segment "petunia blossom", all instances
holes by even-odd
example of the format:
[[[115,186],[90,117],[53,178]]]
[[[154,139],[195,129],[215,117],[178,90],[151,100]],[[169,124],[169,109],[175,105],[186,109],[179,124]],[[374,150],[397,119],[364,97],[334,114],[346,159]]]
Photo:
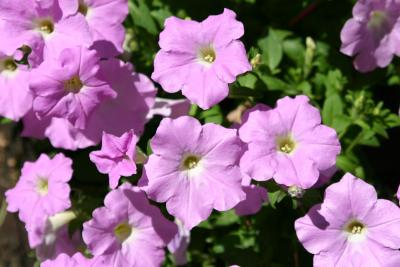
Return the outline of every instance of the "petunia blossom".
[[[165,27],[160,35],[159,44],[161,49],[157,54],[154,63],[154,71],[151,78],[159,83],[166,92],[174,93],[181,90],[183,95],[203,109],[207,109],[221,101],[228,96],[229,90],[228,84],[234,82],[237,76],[251,70],[251,66],[248,60],[245,48],[242,42],[238,40],[244,33],[244,28],[242,23],[236,20],[236,14],[227,8],[222,14],[209,17],[201,22],[180,19],[176,17],[171,17],[165,20]]]
[[[85,129],[88,120],[96,108],[105,100],[110,98],[114,98],[118,95],[110,86],[107,82],[100,78],[98,74],[100,58],[97,56],[95,51],[91,51],[83,47],[74,47],[63,50],[60,54],[54,58],[46,60],[37,68],[32,70],[29,83],[30,88],[34,94],[33,109],[39,117],[56,117],[68,119],[76,128]]]
[[[368,72],[373,70],[378,67],[383,68],[390,64],[394,55],[400,55],[400,49],[399,45],[400,39],[400,2],[395,0],[358,0],[353,9],[353,18],[349,19],[344,26],[341,32],[341,42],[342,40],[341,52],[349,56],[355,56],[354,65],[357,70],[361,72]]]
[[[392,202],[384,199],[377,199],[377,194],[373,186],[350,174],[346,174],[339,182],[331,185],[326,189],[323,203],[316,205],[303,217],[296,220],[295,227],[298,238],[308,252],[314,254],[314,266],[338,267],[359,266],[377,266],[394,267],[399,265],[400,259],[400,237],[399,233],[400,225],[400,208]]]
[[[97,258],[99,263],[109,267],[130,266],[160,266],[164,259],[164,249],[167,245],[177,233],[177,228],[174,223],[164,218],[162,214],[158,208],[149,204],[145,194],[139,188],[131,186],[125,183],[125,184],[107,194],[104,201],[104,207],[97,208],[93,213],[93,218],[89,221],[84,223],[83,228],[83,238],[88,247],[89,251]]]
[[[10,212],[19,212],[19,218],[24,222],[28,224],[31,219],[37,217],[47,217],[68,209],[71,205],[69,196],[70,192],[70,188],[68,182],[72,177],[72,160],[59,153],[51,159],[45,154],[41,154],[36,162],[25,162],[21,172],[21,176],[15,187],[5,192],[6,198],[8,204],[7,209]]]
[[[89,47],[93,42],[89,28],[83,16],[79,14],[63,17],[62,11],[59,5],[59,1],[15,0],[2,0],[0,3],[0,40],[1,38],[0,49],[8,54],[12,53],[17,49],[25,45],[30,47],[32,51],[29,58],[30,64],[34,67],[40,64],[47,55],[58,53],[64,48],[79,45]]]
[[[0,51],[0,116],[2,116],[17,121],[25,115],[30,109],[32,105],[32,95],[29,89],[28,81],[29,79],[29,73],[27,68],[16,63],[15,58],[13,54],[8,55]]]
[[[40,267],[92,267],[94,266],[99,267],[107,267],[97,264],[95,265],[97,258],[92,258],[90,259],[83,256],[79,251],[72,256],[69,255],[64,253],[60,253],[55,259],[49,259],[41,263]]]
[[[237,215],[242,216],[250,215],[258,213],[261,209],[264,202],[268,201],[268,192],[264,187],[255,185],[251,183],[252,178],[243,172],[242,173],[242,188],[246,195],[246,198],[235,206],[235,211]],[[240,116],[237,123],[233,123],[231,127],[235,129],[239,129],[242,124],[248,121],[249,114],[257,110],[262,111],[270,110],[271,108],[263,104],[257,104],[257,105],[249,109],[241,111],[239,110],[240,114],[238,115]]]
[[[92,48],[98,52],[100,56],[105,58],[117,56],[123,52],[123,44],[125,37],[125,30],[122,24],[128,14],[128,0],[58,0],[63,11],[64,17],[79,13],[84,16],[93,37],[93,43]]]
[[[187,258],[187,250],[190,243],[190,231],[185,228],[185,227],[180,220],[176,219],[175,221],[178,227],[178,232],[168,245],[168,250],[172,253],[174,257],[174,261],[177,266],[179,266],[187,264],[188,259]]]
[[[109,175],[109,184],[112,189],[117,188],[119,180],[121,176],[130,176],[136,173],[136,166],[135,162],[136,146],[138,139],[133,130],[131,130],[119,137],[103,132],[102,143],[101,150],[89,153],[90,159],[101,173]]]
[[[48,259],[54,259],[59,254],[64,253],[72,256],[74,254],[78,251],[78,247],[82,245],[82,241],[80,235],[80,231],[77,231],[70,237],[68,229],[68,223],[72,220],[76,218],[76,214],[71,211],[64,211],[66,212],[61,212],[49,217],[41,217],[35,216],[26,226],[28,237],[30,247],[36,250],[36,254],[41,261]]]
[[[60,118],[43,118],[39,121],[33,112],[29,112],[23,119],[24,127],[22,135],[28,137],[33,137],[41,139],[48,137],[51,143],[54,147],[72,150],[89,147],[100,143],[103,131],[114,135],[119,136],[131,129],[137,134],[141,134],[147,120],[146,116],[150,109],[154,104],[156,89],[151,80],[143,74],[134,72],[133,65],[124,63],[117,59],[111,59],[100,61],[99,75],[101,79],[106,81],[117,94],[116,98],[104,100],[90,118],[85,129],[79,129],[73,126],[68,120]]]
[[[400,202],[400,185],[399,187],[396,195],[398,200],[399,200],[399,204]]]
[[[174,99],[158,98],[159,97],[155,98],[155,103],[147,115],[147,119],[151,120],[155,115],[159,115],[165,117],[176,118],[181,116],[188,115],[191,106],[190,102],[186,99]]]
[[[241,187],[241,174],[238,164],[242,151],[242,143],[239,139],[235,129],[228,129],[212,123],[208,123],[203,126],[194,118],[186,116],[175,119],[166,118],[162,120],[155,135],[151,141],[152,154],[145,165],[145,174],[139,182],[150,198],[158,202],[166,202],[166,206],[169,213],[179,219],[188,230],[192,228],[208,218],[213,209],[224,211],[231,209],[246,197]]]
[[[294,98],[287,97],[278,100],[276,108],[268,110],[255,110],[249,113],[248,120],[239,128],[239,136],[249,147],[241,159],[240,165],[243,172],[258,181],[264,181],[273,178],[279,184],[286,186],[291,190],[295,189],[300,191],[314,186],[322,180],[326,181],[336,163],[336,156],[340,153],[341,147],[335,130],[321,124],[321,117],[318,109],[309,104],[309,99],[305,96],[298,96]]]
[[[236,214],[240,216],[251,215],[258,213],[261,209],[264,202],[268,201],[268,192],[264,187],[251,184],[251,179],[248,175],[243,175],[242,184],[242,188],[246,195],[245,199],[237,204],[234,209],[235,209]]]

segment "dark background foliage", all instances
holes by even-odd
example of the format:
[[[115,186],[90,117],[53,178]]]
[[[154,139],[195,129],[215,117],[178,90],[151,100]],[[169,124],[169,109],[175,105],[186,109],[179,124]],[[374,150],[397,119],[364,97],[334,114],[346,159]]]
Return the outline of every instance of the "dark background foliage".
[[[354,70],[351,59],[340,53],[340,30],[350,16],[354,0],[206,0],[198,1],[176,0],[129,0],[130,15],[125,22],[127,33],[126,52],[121,58],[134,64],[137,71],[150,75],[153,68],[153,58],[158,49],[158,36],[163,27],[164,18],[172,15],[203,21],[208,15],[222,13],[224,7],[234,10],[245,26],[244,42],[254,67],[253,71],[242,76],[232,85],[229,98],[206,112],[192,106],[191,114],[204,122],[214,122],[230,127],[236,110],[262,102],[274,106],[277,99],[287,95],[305,94],[309,96],[313,104],[321,110],[323,122],[337,130],[342,146],[342,152],[338,159],[338,171],[331,182],[337,181],[345,172],[350,172],[374,185],[382,198],[393,200],[400,180],[400,171],[397,152],[400,148],[400,121],[398,115],[400,92],[399,60],[395,60],[389,68],[362,75]],[[189,250],[189,266],[228,266],[234,263],[243,267],[252,266],[312,266],[312,255],[306,252],[297,239],[294,229],[294,221],[305,214],[311,206],[322,201],[324,188],[308,190],[302,199],[292,199],[281,189],[271,182],[260,184],[268,188],[270,201],[258,214],[239,218],[234,212],[215,213],[205,222],[193,230]],[[71,183],[73,206],[80,216],[71,224],[71,232],[81,227],[82,223],[90,218],[93,209],[102,205],[103,198],[108,191],[107,177],[98,173],[87,154],[95,148],[75,152],[61,151],[74,160],[74,178]],[[1,174],[1,191],[13,186],[17,179],[19,169],[24,161],[36,159],[40,153],[53,154],[57,152],[48,142],[18,138],[22,125],[3,120],[0,133],[6,145],[0,151],[0,161],[5,172]],[[15,224],[14,215],[6,215],[4,208],[0,213],[0,223],[7,216],[6,223],[0,227],[0,246],[13,247],[8,238],[12,233],[19,240],[23,240],[19,228],[10,231],[8,225]],[[152,153],[148,148],[148,141],[152,137],[161,118],[157,116],[149,122],[140,141],[140,148],[147,153]],[[16,250],[20,252],[21,266],[30,266],[26,259],[35,257],[22,248],[24,241],[19,241]],[[14,266],[10,257],[4,256],[0,253],[0,266]],[[159,90],[159,96],[171,98],[181,98],[180,93],[172,95]],[[139,174],[125,179],[135,184],[140,174],[141,166],[139,166]],[[169,254],[165,266],[174,266],[173,258]]]

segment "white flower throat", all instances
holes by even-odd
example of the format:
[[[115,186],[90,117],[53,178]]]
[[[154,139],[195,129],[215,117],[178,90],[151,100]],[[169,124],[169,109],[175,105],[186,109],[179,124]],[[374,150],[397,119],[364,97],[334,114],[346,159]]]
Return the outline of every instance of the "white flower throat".
[[[7,58],[0,59],[0,73],[2,76],[9,77],[13,77],[17,72],[18,67],[13,58],[9,57],[5,57]]]
[[[69,92],[70,93],[79,93],[83,86],[83,85],[82,81],[81,81],[79,76],[75,75],[70,79],[66,81],[64,81],[64,87],[65,91]]]
[[[45,19],[40,19],[35,22],[35,28],[45,36],[47,36],[54,32],[54,23],[52,19],[50,18],[43,18]]]
[[[44,177],[39,177],[37,181],[36,187],[36,191],[40,194],[39,195],[43,196],[47,195],[49,190],[49,186],[48,179]]]
[[[119,223],[114,229],[114,234],[120,243],[122,243],[128,239],[133,233],[135,229],[127,222],[121,222],[123,223]]]
[[[213,45],[207,45],[200,48],[198,54],[199,59],[203,64],[210,65],[216,60],[216,54],[215,49],[211,46]]]
[[[295,141],[289,133],[288,135],[280,136],[276,138],[276,140],[277,150],[281,152],[286,154],[290,154],[294,151],[296,147],[296,143]]]
[[[351,220],[344,226],[344,230],[347,235],[347,240],[351,242],[358,242],[364,240],[366,236],[367,228],[363,223],[357,220]]]

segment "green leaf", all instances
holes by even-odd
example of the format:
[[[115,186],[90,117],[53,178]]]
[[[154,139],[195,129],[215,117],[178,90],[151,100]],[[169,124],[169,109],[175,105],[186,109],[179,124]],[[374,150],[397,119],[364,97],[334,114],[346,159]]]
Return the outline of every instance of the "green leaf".
[[[305,52],[305,47],[302,41],[302,39],[298,38],[296,39],[289,39],[284,41],[283,44],[283,50],[285,54],[286,55],[293,61],[295,62],[297,66],[302,66],[304,62]]]
[[[244,75],[240,76],[237,80],[239,84],[243,87],[245,87],[253,89],[255,88],[258,78],[254,73],[250,73],[250,72]]]
[[[337,158],[336,164],[338,168],[345,172],[353,172],[358,166],[358,162],[353,161],[350,157],[347,156],[342,154],[343,155],[339,155]]]
[[[342,114],[344,105],[342,101],[342,100],[338,94],[335,94],[330,96],[325,100],[322,112],[323,122],[328,125],[332,126],[335,116]]]
[[[151,139],[149,139],[147,143],[146,151],[147,155],[151,155],[153,152],[151,146],[151,141],[150,143]]]
[[[271,71],[275,70],[281,62],[283,55],[282,41],[279,37],[279,36],[274,30],[270,29],[268,37],[261,39],[258,43],[258,44],[260,48],[263,52],[262,57],[263,61],[267,64]]]
[[[204,119],[205,122],[208,123],[210,122],[220,124],[222,123],[224,118],[222,112],[220,108],[221,107],[217,105],[208,110],[202,111],[199,116],[199,119]]]
[[[13,120],[6,118],[1,118],[0,124],[8,124],[12,122],[13,122]]]
[[[225,252],[225,249],[223,245],[221,244],[216,244],[212,247],[212,251],[216,254],[221,254]]]
[[[384,137],[385,138],[389,138],[389,136],[386,130],[386,129],[385,125],[379,122],[374,122],[372,128],[373,131],[378,134]]]
[[[221,115],[214,115],[216,116],[212,116],[206,117],[204,121],[206,122],[204,123],[211,123],[222,124],[223,120],[223,116]]]
[[[384,119],[386,124],[390,127],[395,127],[400,126],[400,119],[399,115],[395,114],[391,113],[393,114],[390,114]]]
[[[351,118],[347,116],[342,114],[339,114],[334,116],[333,121],[331,125],[339,134],[345,131],[352,123],[352,122]]]
[[[129,1],[129,11],[132,18],[135,24],[143,28],[153,35],[157,35],[158,33],[157,27],[152,17],[149,9],[147,5],[144,0],[133,0]]]
[[[358,119],[354,121],[354,124],[360,126],[363,130],[367,130],[370,131],[370,127],[371,128],[369,124],[366,122],[360,119]]]
[[[271,76],[264,75],[260,77],[261,79],[265,84],[269,90],[280,90],[284,91],[288,89],[289,87],[289,85],[282,80],[279,79],[272,76]]]
[[[285,192],[281,190],[277,190],[279,191],[269,192],[268,191],[269,201],[270,205],[275,209],[276,208],[276,204],[280,203],[287,195],[286,192]]]
[[[200,228],[207,229],[211,230],[209,229],[213,229],[213,226],[211,225],[209,220],[207,220],[202,222],[196,227]]]
[[[337,94],[344,89],[344,87],[347,83],[347,78],[340,72],[342,71],[335,69],[337,70],[333,70],[329,71],[325,78],[324,83],[324,84],[326,88],[326,94],[325,92],[326,97],[329,97],[330,95]]]
[[[263,96],[262,92],[255,90],[250,89],[252,88],[233,86],[231,86],[229,93],[229,97],[232,98],[246,98],[251,97],[260,98]]]
[[[302,81],[301,83],[297,85],[297,87],[303,94],[308,95],[312,95],[312,88],[311,84],[307,81]]]
[[[215,105],[217,106],[214,106],[210,109],[202,111],[199,116],[200,119],[205,119],[205,118],[217,115],[221,115],[222,114],[221,109],[219,105]]]
[[[370,146],[375,147],[379,147],[380,144],[378,138],[374,135],[376,135],[375,131],[371,129],[363,129],[361,137],[358,143],[358,144]]]
[[[220,214],[220,216],[218,216],[215,222],[215,225],[218,226],[226,226],[231,225],[239,221],[239,216],[233,211],[235,210],[230,210]]]
[[[157,9],[159,10],[154,10],[150,12],[153,17],[157,22],[160,28],[163,28],[165,19],[173,15],[168,9]]]

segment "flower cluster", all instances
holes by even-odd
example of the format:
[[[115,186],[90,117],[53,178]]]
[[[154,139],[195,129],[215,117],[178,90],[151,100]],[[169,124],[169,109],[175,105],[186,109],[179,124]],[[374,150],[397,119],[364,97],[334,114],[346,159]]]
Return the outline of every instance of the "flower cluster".
[[[327,184],[337,170],[336,163],[341,147],[336,130],[322,123],[320,112],[306,95],[278,99],[274,108],[259,103],[240,114],[240,123],[229,125],[197,120],[197,107],[208,109],[216,105],[229,95],[229,86],[241,75],[252,69],[243,43],[239,40],[244,34],[244,27],[233,11],[225,8],[222,14],[210,16],[201,22],[173,17],[167,18],[159,38],[160,51],[155,55],[152,77],[168,93],[182,92],[186,99],[167,99],[156,97],[157,90],[150,78],[135,71],[132,65],[117,58],[122,54],[125,31],[122,24],[128,14],[128,0],[0,0],[0,115],[23,123],[22,136],[49,140],[54,147],[71,151],[100,145],[84,156],[99,173],[108,175],[109,190],[102,195],[100,207],[95,207],[86,214],[80,212],[73,196],[83,192],[69,184],[73,176],[73,154],[56,153],[51,157],[42,153],[35,162],[25,162],[16,186],[5,193],[8,212],[17,212],[27,231],[30,248],[35,249],[42,266],[94,267],[161,266],[166,258],[166,248],[171,252],[177,265],[185,265],[193,229],[213,216],[213,212],[235,211],[236,217],[257,214],[272,198],[265,181],[269,181],[296,204],[308,190]],[[391,201],[379,199],[374,187],[347,173],[340,181],[327,187],[323,203],[313,206],[306,215],[295,222],[296,235],[307,251],[314,254],[314,266],[398,266],[400,261],[400,208]],[[385,66],[398,54],[400,2],[392,0],[359,0],[354,9],[354,18],[347,22],[342,32],[342,52],[355,57],[355,67],[362,72]],[[141,139],[146,122],[157,116],[163,116],[150,141]],[[146,155],[139,147],[148,145]],[[400,198],[400,187],[396,197]]]
[[[400,228],[400,208],[389,200],[377,199],[377,193],[372,186],[350,174],[346,174],[339,182],[331,185],[326,189],[323,204],[314,205],[306,215],[295,222],[297,236],[307,250],[314,255],[314,266],[335,266],[339,267],[350,266],[398,266],[400,259],[400,237],[398,232]]]
[[[361,72],[368,72],[373,70],[378,67],[383,68],[389,65],[395,55],[399,57],[400,53],[399,43],[400,41],[400,5],[399,1],[393,0],[359,0],[353,8],[353,18],[347,21],[342,30],[341,35],[342,45],[341,52],[350,56],[355,56],[354,67]]]
[[[6,198],[8,205],[7,209],[11,212],[19,212],[19,218],[26,224],[26,228],[28,232],[29,243],[32,248],[36,248],[40,258],[51,258],[59,252],[70,252],[73,245],[68,235],[63,227],[76,216],[72,213],[62,213],[71,207],[70,194],[70,187],[68,182],[72,177],[73,172],[72,167],[72,160],[66,157],[62,154],[57,154],[51,159],[43,153],[36,162],[26,162],[21,171],[21,176],[15,188],[11,189],[6,192]]]
[[[19,0],[17,1],[1,1],[0,6],[0,34],[2,41],[0,45],[0,84],[2,88],[0,95],[1,102],[0,115],[16,120],[23,119],[24,125],[23,136],[41,139],[47,137],[55,147],[73,150],[99,144],[103,131],[111,134],[120,135],[132,129],[137,133],[141,132],[147,119],[147,114],[154,103],[156,90],[149,78],[133,71],[132,66],[113,58],[122,53],[125,31],[122,23],[129,12],[126,0],[89,1],[85,0]]]

